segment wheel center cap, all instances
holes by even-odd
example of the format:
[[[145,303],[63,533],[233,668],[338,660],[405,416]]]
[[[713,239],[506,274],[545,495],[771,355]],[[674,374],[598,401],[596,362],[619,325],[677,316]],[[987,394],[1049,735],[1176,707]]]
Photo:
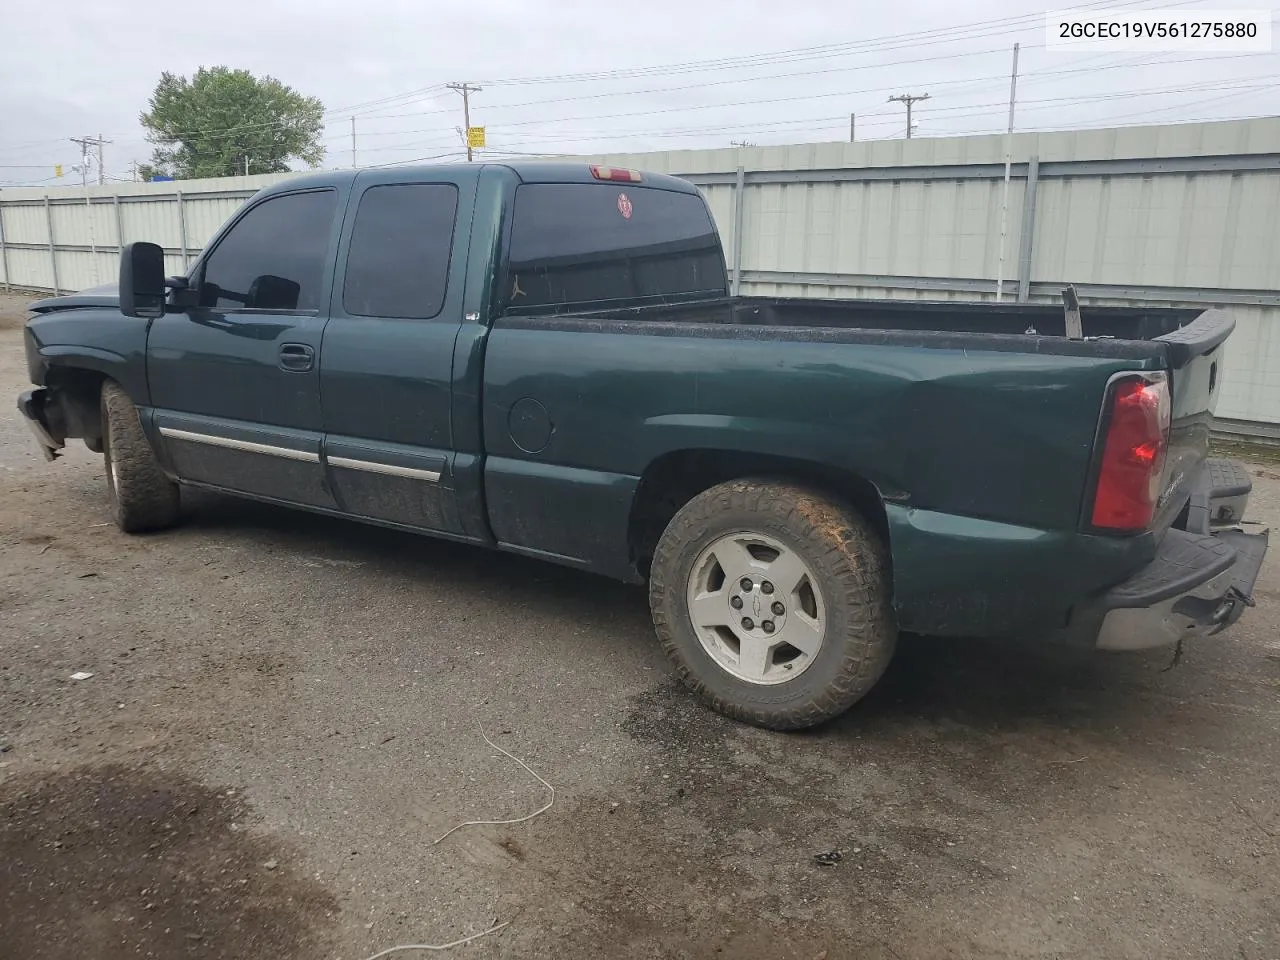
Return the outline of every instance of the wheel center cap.
[[[751,598],[751,605],[754,616],[757,620],[761,618],[762,606],[760,596],[757,594],[753,594]]]

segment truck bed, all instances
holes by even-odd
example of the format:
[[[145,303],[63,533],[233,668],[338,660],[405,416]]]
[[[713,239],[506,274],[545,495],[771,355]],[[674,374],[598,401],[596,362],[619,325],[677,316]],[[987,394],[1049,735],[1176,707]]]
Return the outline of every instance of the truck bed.
[[[623,309],[575,311],[572,316],[587,319],[649,322],[674,325],[701,324],[751,328],[789,328],[781,339],[929,345],[944,348],[965,348],[1128,358],[1163,358],[1176,368],[1186,362],[1194,351],[1205,352],[1225,340],[1233,327],[1229,316],[1219,311],[1193,308],[1081,307],[1083,340],[1067,340],[1064,311],[1060,305],[793,298],[731,297],[680,304],[657,304]]]

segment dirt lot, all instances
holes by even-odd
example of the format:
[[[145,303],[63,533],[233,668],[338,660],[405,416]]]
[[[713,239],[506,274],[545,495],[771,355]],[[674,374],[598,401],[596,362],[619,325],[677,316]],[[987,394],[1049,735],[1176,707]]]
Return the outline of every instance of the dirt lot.
[[[1167,654],[1106,658],[974,642],[905,641],[883,687],[841,721],[814,734],[781,736],[732,724],[696,706],[672,685],[638,591],[529,561],[218,498],[190,497],[181,530],[133,539],[106,525],[101,461],[80,447],[52,465],[39,459],[11,403],[25,379],[18,325],[21,300],[8,299],[0,326],[0,958],[363,958],[394,944],[450,942],[508,920],[510,925],[455,952],[479,958],[1076,958],[1280,959],[1280,560],[1268,560],[1255,609],[1228,635],[1193,647],[1172,671]],[[555,786],[555,806],[530,823],[468,827],[432,843],[461,820],[519,817],[545,803],[548,791],[482,740],[480,729]],[[1257,466],[1252,517],[1280,523],[1280,467]],[[813,856],[835,849],[840,862],[823,866]]]

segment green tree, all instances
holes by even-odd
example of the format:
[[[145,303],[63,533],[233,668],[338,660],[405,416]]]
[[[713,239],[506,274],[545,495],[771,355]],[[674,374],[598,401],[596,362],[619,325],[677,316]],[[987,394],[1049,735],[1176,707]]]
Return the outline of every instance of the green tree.
[[[199,69],[191,80],[164,72],[139,122],[148,130],[148,140],[157,145],[152,158],[152,172],[182,178],[220,177],[246,173],[254,174],[287,172],[292,158],[314,167],[322,161],[325,151],[321,141],[324,107],[318,98],[304,96],[272,77],[256,78],[250,72],[219,66]]]

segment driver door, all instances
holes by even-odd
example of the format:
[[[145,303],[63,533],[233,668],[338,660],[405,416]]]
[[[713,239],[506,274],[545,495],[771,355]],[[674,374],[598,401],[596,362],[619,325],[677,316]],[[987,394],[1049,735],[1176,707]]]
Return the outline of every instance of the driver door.
[[[246,209],[202,259],[191,279],[199,304],[153,321],[148,338],[147,361],[155,430],[171,469],[184,480],[273,500],[324,507],[335,507],[320,460],[323,428],[319,388],[320,348],[327,317],[342,199],[336,189],[324,188],[267,196]]]

